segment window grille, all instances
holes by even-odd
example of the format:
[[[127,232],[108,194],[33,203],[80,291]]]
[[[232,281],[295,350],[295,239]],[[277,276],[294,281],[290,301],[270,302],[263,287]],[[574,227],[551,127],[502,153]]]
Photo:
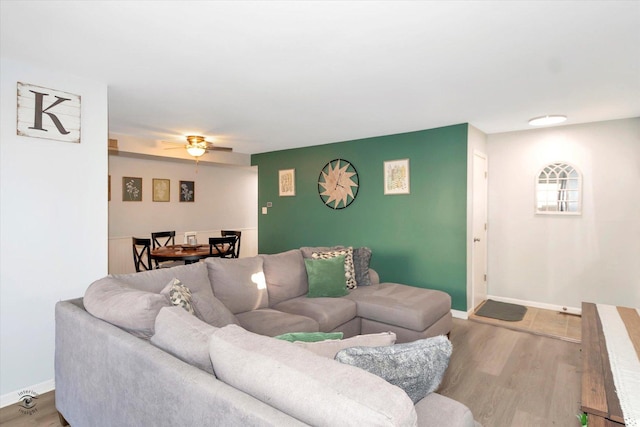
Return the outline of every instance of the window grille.
[[[582,177],[579,171],[571,165],[561,162],[557,162],[548,165],[543,168],[537,176],[536,185],[536,213],[541,214],[571,214],[575,215],[581,213],[581,201],[582,197],[581,186]]]

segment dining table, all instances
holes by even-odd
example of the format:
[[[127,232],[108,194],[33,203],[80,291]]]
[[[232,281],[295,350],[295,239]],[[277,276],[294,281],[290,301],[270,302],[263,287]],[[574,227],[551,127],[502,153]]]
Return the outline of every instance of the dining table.
[[[159,247],[150,251],[151,259],[159,262],[166,261],[184,261],[186,265],[198,262],[202,259],[210,257],[222,257],[228,255],[226,251],[219,252],[215,247],[211,247],[207,244],[181,244],[179,245],[170,245]]]

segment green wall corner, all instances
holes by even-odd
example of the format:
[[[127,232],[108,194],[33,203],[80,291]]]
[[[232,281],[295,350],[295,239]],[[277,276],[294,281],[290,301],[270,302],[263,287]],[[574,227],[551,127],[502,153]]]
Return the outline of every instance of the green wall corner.
[[[275,253],[303,246],[318,246],[343,245],[357,247],[367,245],[373,252],[371,265],[380,275],[382,281],[401,283],[419,287],[442,290],[452,295],[452,309],[466,311],[467,256],[466,252],[467,226],[467,154],[468,124],[460,124],[440,128],[252,155],[252,165],[258,166],[258,205],[260,210],[272,202],[265,216],[259,212],[258,229],[258,249],[260,253]],[[336,158],[346,159],[356,167],[359,175],[360,185],[356,200],[346,209],[334,210],[325,206],[318,195],[317,184],[320,171],[327,162]],[[383,195],[383,161],[409,159],[410,169],[410,195]],[[295,169],[296,196],[280,197],[278,193],[278,172],[282,169]]]

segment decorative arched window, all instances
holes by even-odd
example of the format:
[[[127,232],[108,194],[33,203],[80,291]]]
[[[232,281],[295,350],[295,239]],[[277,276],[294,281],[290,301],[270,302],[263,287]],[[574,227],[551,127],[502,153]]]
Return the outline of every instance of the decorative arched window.
[[[538,175],[536,181],[536,214],[566,214],[575,215],[581,213],[581,205],[582,193],[581,189],[582,177],[579,171],[570,164],[562,162],[556,162],[548,165],[543,168]]]

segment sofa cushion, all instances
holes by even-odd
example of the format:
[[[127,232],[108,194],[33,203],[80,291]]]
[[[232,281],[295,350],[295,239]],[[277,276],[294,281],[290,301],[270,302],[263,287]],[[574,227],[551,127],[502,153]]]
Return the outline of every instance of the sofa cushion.
[[[209,338],[218,328],[210,325],[197,318],[181,308],[177,307],[165,307],[161,309],[155,321],[155,333],[151,338],[151,343],[189,364],[195,366],[212,374],[214,373],[209,354]]]
[[[160,293],[170,280],[176,278],[189,288],[192,294],[192,299],[196,315],[207,323],[215,322],[218,317],[217,312],[220,306],[215,300],[207,272],[206,266],[202,263],[194,263],[192,264],[168,268],[157,269],[144,272],[114,275],[113,277],[126,283],[132,287],[140,290],[157,293]]]
[[[347,289],[353,289],[357,287],[357,283],[356,283],[354,266],[353,261],[353,248],[349,247],[343,249],[331,251],[323,252],[312,252],[312,259],[326,259],[344,255],[344,273],[346,285]]]
[[[301,251],[297,249],[271,255],[260,255],[263,260],[263,267],[268,293],[270,306],[272,307],[280,302],[304,295],[308,292],[307,273]]]
[[[437,393],[432,393],[416,403],[415,408],[418,415],[419,426],[430,427],[450,426],[465,427],[481,427],[480,424],[476,423],[472,414],[468,407],[461,403]]]
[[[316,298],[298,297],[283,302],[273,307],[277,310],[289,313],[312,318],[319,324],[319,330],[323,332],[329,332],[356,317],[356,304],[352,300],[344,298],[336,298],[320,297]]]
[[[370,286],[372,283],[369,274],[370,262],[372,254],[371,250],[366,247],[362,247],[358,248],[353,248],[353,259],[355,274],[355,279],[358,286]]]
[[[320,297],[337,297],[344,296],[348,294],[346,287],[344,273],[344,255],[341,255],[326,259],[305,259],[305,264],[309,287],[307,297],[311,298]]]
[[[149,338],[154,334],[156,317],[161,308],[171,306],[168,297],[157,292],[151,292],[138,290],[112,276],[108,276],[92,283],[85,292],[83,302],[87,311],[94,316],[124,329],[136,337]]]
[[[266,335],[271,337],[293,331],[304,332],[319,332],[319,327],[318,322],[308,317],[287,313],[272,309],[263,309],[253,310],[236,315],[242,327],[257,334]]]
[[[214,295],[234,314],[268,307],[268,295],[263,268],[263,258],[255,257],[231,259],[225,258],[207,258],[205,262]]]
[[[362,368],[385,379],[390,383],[403,389],[415,403],[437,389],[448,366],[452,350],[452,344],[444,335],[412,342],[382,347],[357,347],[347,348],[338,352],[335,357],[337,361]]]
[[[392,332],[383,332],[383,333],[360,335],[344,339],[331,339],[322,341],[314,342],[295,341],[294,344],[313,352],[321,356],[333,359],[340,350],[352,347],[377,347],[393,345],[396,341],[396,335]]]
[[[422,331],[434,324],[451,310],[451,297],[445,292],[392,283],[381,283],[381,284],[362,287],[350,291],[348,298],[356,302],[358,316],[368,319],[417,331]]]
[[[210,340],[210,354],[216,376],[223,381],[307,424],[321,426],[416,426],[417,416],[411,401],[402,390],[389,384],[380,378],[348,365],[340,364],[334,361],[314,354],[291,343],[253,334],[233,324],[215,331]]]

